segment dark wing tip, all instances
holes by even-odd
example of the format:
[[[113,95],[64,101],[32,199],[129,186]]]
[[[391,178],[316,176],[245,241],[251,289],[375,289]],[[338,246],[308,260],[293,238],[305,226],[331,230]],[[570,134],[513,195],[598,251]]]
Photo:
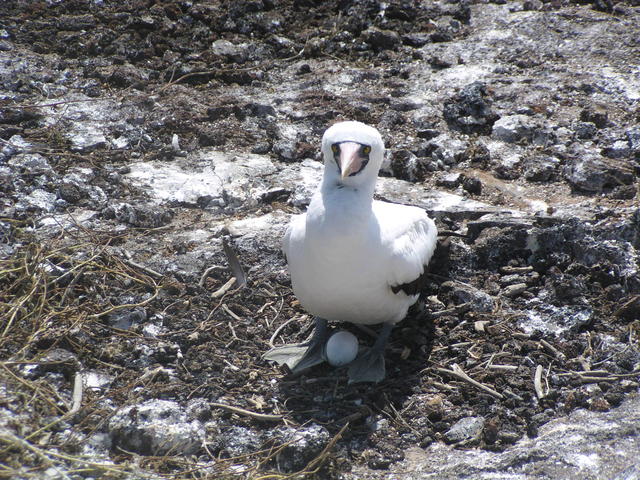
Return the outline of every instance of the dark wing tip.
[[[391,285],[391,289],[394,294],[397,294],[402,291],[409,296],[415,295],[420,293],[424,285],[426,277],[426,272],[427,270],[425,265],[424,272],[417,278],[410,282],[398,285],[392,286]]]
[[[435,251],[427,265],[424,265],[423,272],[415,279],[410,282],[390,287],[394,294],[397,294],[401,291],[410,296],[418,294],[421,292],[426,282],[427,274],[433,270],[439,270],[444,267],[446,262],[448,261],[451,243],[449,237],[437,242]]]

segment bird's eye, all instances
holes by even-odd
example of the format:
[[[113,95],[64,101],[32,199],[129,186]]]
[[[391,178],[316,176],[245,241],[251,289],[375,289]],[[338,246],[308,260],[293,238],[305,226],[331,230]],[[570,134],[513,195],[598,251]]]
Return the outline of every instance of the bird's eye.
[[[339,149],[339,146],[337,144],[333,144],[331,147],[331,148],[333,152],[334,153],[338,153]]]
[[[371,151],[371,147],[369,146],[364,146],[362,150],[364,154],[368,155]]]

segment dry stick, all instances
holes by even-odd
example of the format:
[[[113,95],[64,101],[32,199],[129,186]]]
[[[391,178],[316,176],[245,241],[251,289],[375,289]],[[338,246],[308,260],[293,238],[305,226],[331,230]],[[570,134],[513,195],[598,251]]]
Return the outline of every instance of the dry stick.
[[[506,274],[527,273],[533,271],[533,266],[517,267],[508,266],[504,266],[500,268],[500,272]]]
[[[211,295],[212,298],[217,298],[221,297],[230,290],[236,281],[236,277],[231,277],[224,285],[214,292]]]
[[[222,305],[222,309],[230,316],[235,320],[238,322],[242,322],[242,318],[240,317],[232,311],[231,311],[227,305],[223,303]]]
[[[223,359],[223,362],[232,369],[232,370],[237,371],[241,370],[239,366],[238,368],[237,366],[232,364],[232,363],[225,359]]]
[[[346,416],[332,423],[352,423],[362,418],[363,417],[371,414],[371,409],[365,406],[360,408],[360,410],[356,412]]]
[[[458,365],[454,364],[453,369],[455,370],[451,370],[443,368],[436,368],[437,372],[452,376],[467,382],[476,387],[497,398],[502,399],[505,397],[500,393],[490,387],[475,380],[469,377]]]
[[[270,320],[272,321],[266,321],[267,324],[270,329],[271,325],[277,320],[280,315],[281,314],[284,303],[284,297],[280,297],[280,304],[277,310],[273,307],[271,306],[272,310],[277,314]]]
[[[607,377],[611,375],[611,373],[605,370],[590,370],[586,371],[573,371],[566,373],[559,373],[558,376],[583,376],[583,374],[588,374],[592,376],[600,376]],[[640,373],[639,371],[636,375]]]
[[[485,368],[497,370],[499,371],[512,372],[516,371],[518,368],[517,366],[509,365],[492,364],[488,366]]]
[[[78,412],[81,406],[83,395],[83,377],[82,373],[78,372],[75,376],[74,381],[74,387],[72,396],[73,400],[72,406],[67,415],[71,416],[72,415]]]
[[[156,278],[160,278],[164,275],[150,268],[136,262],[131,259],[129,253],[125,251],[126,258],[124,262],[133,267],[143,271],[148,274]]]
[[[159,293],[160,289],[157,285],[154,285],[155,289],[153,295],[149,298],[141,302],[133,304],[125,304],[112,307],[100,313],[89,315],[88,318],[93,319],[100,318],[115,311],[126,309],[130,309],[136,307],[140,307],[145,305],[149,303],[155,299]]]
[[[204,288],[204,284],[207,277],[215,270],[220,270],[225,269],[225,267],[218,265],[213,265],[205,270],[202,275],[199,281],[199,286]]]
[[[601,377],[580,376],[580,381],[583,383],[591,383],[608,382],[612,382],[617,380],[616,378],[602,377]]]
[[[619,379],[640,376],[640,369],[629,373],[623,374],[614,374],[610,372],[603,370],[586,370],[584,371],[575,371],[564,373],[557,374],[560,376],[576,376],[583,380],[586,379],[590,382],[595,381],[611,381]]]
[[[436,312],[429,313],[428,316],[432,319],[440,318],[440,317],[448,315],[453,315],[463,313],[465,313],[471,309],[471,303],[467,302],[449,309],[443,310]]]
[[[546,395],[543,388],[542,383],[542,377],[543,369],[542,365],[537,365],[535,372],[534,379],[534,388],[538,399],[543,399]]]
[[[271,337],[269,341],[269,344],[271,348],[275,347],[274,343],[273,343],[275,339],[279,334],[286,326],[294,321],[298,321],[298,317],[294,317],[285,322],[280,326],[278,327]]]
[[[238,407],[216,402],[210,402],[210,406],[225,409],[234,413],[250,417],[258,420],[269,421],[279,421],[283,420],[283,415],[263,414],[255,412]]]
[[[564,353],[561,352],[556,348],[544,339],[541,339],[539,342],[542,347],[543,347],[551,353],[556,357],[560,359],[564,359],[565,357]]]

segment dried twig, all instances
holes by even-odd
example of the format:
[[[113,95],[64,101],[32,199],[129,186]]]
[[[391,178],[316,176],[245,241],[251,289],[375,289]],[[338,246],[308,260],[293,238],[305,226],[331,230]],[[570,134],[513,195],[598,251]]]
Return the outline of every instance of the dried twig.
[[[132,260],[129,252],[125,251],[125,257],[126,255],[125,263],[146,273],[153,277],[160,278],[164,275],[150,268],[143,265]]]
[[[542,385],[542,377],[543,369],[542,365],[537,365],[534,376],[534,388],[538,399],[543,399],[546,395]]]
[[[255,412],[238,407],[233,406],[222,403],[214,402],[210,402],[210,406],[221,408],[235,413],[253,418],[258,420],[267,421],[280,421],[283,419],[283,415],[263,414]]]
[[[74,385],[73,392],[72,396],[73,400],[72,406],[67,415],[73,415],[79,411],[82,403],[83,393],[83,376],[81,372],[77,372],[74,379]]]
[[[272,349],[273,348],[275,347],[274,342],[275,339],[284,328],[289,324],[299,319],[299,317],[295,317],[288,320],[278,327],[271,337],[269,341],[269,345]]]
[[[513,365],[509,365],[491,364],[486,367],[486,368],[500,371],[509,372],[515,372],[518,368],[519,367]]]
[[[572,376],[577,377],[584,383],[591,383],[603,381],[613,381],[626,378],[640,377],[640,370],[636,370],[632,372],[624,374],[614,374],[604,370],[587,370],[583,371],[575,371],[557,374],[560,376]]]
[[[204,287],[204,282],[205,284],[206,279],[211,273],[212,272],[216,270],[222,270],[226,268],[219,265],[213,265],[205,270],[201,276],[200,280],[199,281],[199,285],[200,287]]]
[[[500,268],[500,272],[504,274],[511,274],[528,273],[534,270],[532,266],[517,267],[511,266],[504,266]]]
[[[457,315],[465,313],[471,309],[471,303],[467,302],[448,309],[430,313],[428,315],[429,318],[434,319],[449,315]]]
[[[458,365],[454,364],[453,366],[453,370],[442,368],[435,368],[440,373],[452,376],[469,383],[474,386],[497,398],[502,399],[505,397],[500,393],[490,387],[475,380],[469,377]]]
[[[232,311],[230,309],[227,305],[223,303],[221,306],[224,311],[235,320],[239,322],[243,321],[242,320],[242,318],[240,317]]]
[[[214,292],[211,295],[212,298],[217,298],[221,297],[230,290],[236,281],[236,277],[231,277],[224,285]],[[222,308],[225,308],[224,304]]]
[[[541,339],[539,342],[542,347],[549,352],[555,356],[556,358],[563,359],[565,358],[565,354],[560,351],[544,339]]]

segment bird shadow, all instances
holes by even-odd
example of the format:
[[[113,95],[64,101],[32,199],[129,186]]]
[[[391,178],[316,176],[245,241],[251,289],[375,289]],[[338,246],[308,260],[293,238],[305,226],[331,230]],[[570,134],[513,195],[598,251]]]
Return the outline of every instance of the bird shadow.
[[[343,438],[353,441],[363,449],[367,448],[367,439],[376,429],[376,422],[383,418],[402,423],[401,411],[407,408],[410,397],[421,392],[429,359],[434,341],[435,327],[423,305],[416,305],[410,310],[408,315],[392,332],[385,354],[386,378],[379,383],[348,383],[347,367],[335,368],[325,363],[311,368],[297,375],[289,374],[280,380],[278,388],[291,417],[300,424],[316,423],[324,426],[331,433],[336,433],[349,423],[349,428],[343,432]],[[340,323],[339,328],[349,330],[368,346],[373,344],[374,338],[368,338],[354,326]]]

